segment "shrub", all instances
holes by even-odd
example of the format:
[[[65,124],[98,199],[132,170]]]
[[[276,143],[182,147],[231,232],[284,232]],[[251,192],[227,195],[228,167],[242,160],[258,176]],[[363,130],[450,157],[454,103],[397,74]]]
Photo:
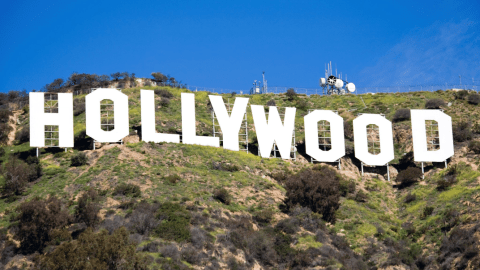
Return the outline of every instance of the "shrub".
[[[411,193],[408,193],[405,198],[404,201],[404,203],[408,203],[412,202],[416,200],[416,195]]]
[[[139,186],[132,184],[124,183],[120,183],[115,187],[114,194],[119,195],[135,197],[140,197],[141,195],[141,191]]]
[[[129,232],[123,227],[118,229],[110,236],[105,229],[96,234],[89,228],[79,236],[78,240],[63,243],[52,252],[44,255],[40,255],[37,265],[40,269],[70,269],[74,270],[87,269],[107,269],[111,270],[118,269],[147,269],[147,260],[142,256],[136,252],[135,245],[129,242]]]
[[[170,103],[170,99],[165,97],[162,97],[159,103],[160,106],[163,107],[168,107]]]
[[[400,183],[400,187],[405,187],[410,185],[416,182],[422,177],[422,173],[421,169],[414,167],[409,167],[405,170],[401,171],[400,172],[397,176],[396,181]]]
[[[400,109],[396,111],[393,117],[393,122],[398,122],[408,120],[410,120],[411,116],[410,111],[410,109]]]
[[[26,163],[19,159],[13,156],[11,156],[3,169],[0,166],[0,171],[4,179],[3,190],[4,194],[9,195],[20,195],[23,191],[25,187],[30,179],[30,175],[34,175],[31,172],[31,168]]]
[[[276,106],[276,104],[275,100],[272,99],[270,100],[265,104],[268,106]]]
[[[462,90],[455,92],[455,99],[457,99],[464,100],[469,94],[470,93],[466,90]]]
[[[169,99],[173,98],[173,94],[169,91],[165,89],[157,89],[159,90],[154,90],[155,94],[161,96],[163,98]]]
[[[423,210],[423,211],[420,218],[423,219],[427,218],[429,216],[433,213],[434,209],[434,207],[428,206],[426,206]]]
[[[341,196],[345,197],[346,196],[350,193],[351,194],[355,192],[356,185],[354,180],[346,180],[342,179],[339,184],[339,187]]]
[[[20,249],[27,254],[37,251],[41,251],[51,239],[51,234],[54,229],[61,229],[66,227],[70,223],[71,219],[68,213],[68,209],[64,207],[60,200],[55,197],[51,197],[46,200],[36,197],[30,201],[22,203],[18,208],[19,216],[17,217],[18,223],[18,231],[15,236],[20,242]]]
[[[212,164],[212,169],[217,170],[233,172],[238,171],[241,169],[235,164],[231,164],[227,163],[217,162],[213,161]]]
[[[476,154],[480,154],[480,142],[478,141],[470,141],[468,145],[469,150],[475,153]]]
[[[303,110],[307,110],[308,106],[308,102],[304,99],[299,99],[297,102],[296,107],[299,109]]]
[[[441,99],[430,99],[429,101],[428,99],[425,105],[425,108],[428,109],[440,109],[440,107],[445,106],[445,102]]]
[[[169,175],[164,177],[165,183],[169,184],[174,185],[181,180],[181,177],[180,176],[176,174],[171,174],[173,175]]]
[[[191,238],[190,240],[193,246],[198,249],[202,249],[205,245],[206,241],[207,241],[206,232],[200,228],[196,227],[193,227],[190,231]]]
[[[229,205],[231,202],[231,196],[228,191],[224,188],[219,188],[215,189],[213,194],[214,199],[215,199],[223,203],[224,204]]]
[[[100,217],[98,215],[100,209],[100,205],[96,202],[98,198],[98,194],[96,190],[91,188],[81,196],[78,200],[78,204],[75,211],[75,218],[77,222],[83,222],[89,227],[93,227],[100,221]]]
[[[344,136],[351,141],[353,141],[353,126],[352,122],[348,121],[344,121]]]
[[[1,147],[0,148],[0,157],[3,157],[5,154],[5,149]]]
[[[264,209],[254,214],[253,219],[262,225],[266,225],[270,223],[273,219],[274,211],[270,209]]]
[[[464,121],[460,122],[459,122],[453,126],[453,138],[455,142],[462,142],[467,141],[472,139],[473,135],[473,133],[471,129],[471,125],[469,122]]]
[[[19,144],[25,143],[30,141],[30,130],[29,126],[26,126],[21,129],[21,130],[17,132],[15,136],[15,140],[17,140]]]
[[[71,166],[75,166],[76,167],[86,165],[88,161],[88,158],[84,152],[80,152],[71,157]]]
[[[459,173],[457,165],[456,164],[451,166],[446,170],[446,171],[443,177],[437,181],[437,188],[440,192],[441,191],[448,189],[451,186],[457,182],[457,176]]]
[[[289,88],[286,93],[286,95],[288,99],[289,100],[291,101],[297,97],[297,94],[293,88]]]
[[[328,222],[335,222],[335,212],[339,207],[340,191],[339,184],[341,177],[332,169],[326,166],[320,166],[313,169],[307,169],[289,177],[286,182],[287,198],[285,202],[288,207],[291,208],[298,204],[305,207],[309,207],[313,211],[322,214],[323,219]]]
[[[472,94],[468,96],[468,103],[475,105],[478,105],[480,102],[480,95],[478,94]]]
[[[29,174],[28,178],[30,182],[34,181],[41,177],[43,175],[43,171],[39,160],[36,156],[29,156],[26,160],[27,164],[29,164]]]
[[[154,216],[160,205],[154,204],[150,204],[142,200],[135,208],[130,216],[130,219],[127,227],[131,230],[142,235],[147,235],[155,229],[159,224],[159,220]]]
[[[157,217],[162,220],[162,221],[155,231],[159,236],[167,240],[173,240],[177,242],[181,242],[188,241],[191,237],[189,227],[191,216],[190,212],[183,206],[179,204],[171,203],[163,203],[159,208]]]
[[[368,196],[363,190],[359,190],[355,196],[354,200],[358,202],[362,202],[364,203],[368,201]]]

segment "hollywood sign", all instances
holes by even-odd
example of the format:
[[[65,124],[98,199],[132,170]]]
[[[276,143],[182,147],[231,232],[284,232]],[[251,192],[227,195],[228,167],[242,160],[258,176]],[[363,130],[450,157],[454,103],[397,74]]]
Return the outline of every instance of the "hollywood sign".
[[[86,111],[86,134],[98,142],[117,142],[129,135],[129,119],[128,96],[117,90],[103,88],[88,94],[85,99]],[[443,162],[454,154],[451,117],[439,110],[411,110],[411,117],[414,157],[415,162]],[[306,153],[319,162],[334,162],[345,155],[344,126],[343,118],[330,110],[315,110],[304,117]],[[355,156],[365,164],[382,166],[394,159],[394,148],[391,121],[378,114],[362,114],[353,121]],[[44,113],[44,93],[33,92],[29,94],[30,110],[30,147],[45,147],[45,138],[44,129],[46,125],[57,125],[59,129],[59,147],[74,147],[73,116],[73,95],[69,93],[58,93],[58,113]],[[260,152],[262,157],[268,158],[275,142],[283,159],[289,159],[292,145],[292,134],[294,130],[296,108],[290,107],[286,108],[283,123],[275,106],[270,106],[267,120],[263,105],[250,105]],[[250,98],[237,97],[230,115],[227,111],[222,96],[208,95],[223,134],[223,148],[239,152],[239,130]],[[157,133],[155,129],[155,98],[153,90],[140,90],[141,108],[141,128],[143,141],[157,143],[161,142],[180,143],[180,135],[176,134]],[[181,93],[182,133],[182,143],[218,147],[220,146],[219,137],[197,136],[195,120],[195,97],[193,93]],[[100,102],[106,99],[112,100],[114,104],[114,129],[110,131],[101,130]],[[325,151],[319,148],[318,139],[318,122],[323,120],[330,122],[331,142],[331,150]],[[433,120],[437,122],[440,147],[436,150],[428,150],[427,145],[426,120]],[[379,127],[380,151],[377,155],[368,152],[367,126],[373,124]]]

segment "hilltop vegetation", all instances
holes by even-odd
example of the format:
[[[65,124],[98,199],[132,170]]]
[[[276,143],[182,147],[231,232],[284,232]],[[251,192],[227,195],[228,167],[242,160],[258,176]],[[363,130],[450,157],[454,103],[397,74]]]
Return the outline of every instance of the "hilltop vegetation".
[[[93,151],[93,142],[85,133],[85,95],[76,95],[74,100],[75,148],[66,150],[55,148],[41,149],[38,160],[28,142],[29,106],[13,111],[0,111],[0,123],[2,127],[0,155],[2,195],[0,199],[0,264],[7,269],[217,269],[395,269],[459,269],[478,269],[480,265],[479,245],[480,159],[478,155],[480,110],[475,93],[446,91],[364,95],[327,96],[290,94],[269,94],[248,96],[251,104],[297,108],[295,127],[297,160],[263,159],[256,155],[258,147],[251,114],[248,108],[249,153],[192,145],[163,143],[157,144],[140,142],[140,86],[122,90],[129,98],[130,135],[120,144],[97,144]],[[446,169],[444,164],[426,164],[424,180],[418,165],[413,162],[409,109],[427,108],[442,108],[454,121],[455,156],[450,159]],[[391,182],[387,181],[386,167],[365,167],[365,176],[360,175],[360,162],[354,158],[352,122],[358,113],[381,113],[394,124],[395,159],[390,165]],[[341,169],[335,164],[312,164],[305,153],[303,117],[311,109],[334,109],[344,118],[347,154],[342,160]],[[188,90],[179,88],[142,86],[156,92],[156,127],[158,132],[181,134],[180,93]],[[195,92],[197,135],[212,136],[212,120],[207,92]],[[236,94],[223,95],[225,101],[233,103]]]

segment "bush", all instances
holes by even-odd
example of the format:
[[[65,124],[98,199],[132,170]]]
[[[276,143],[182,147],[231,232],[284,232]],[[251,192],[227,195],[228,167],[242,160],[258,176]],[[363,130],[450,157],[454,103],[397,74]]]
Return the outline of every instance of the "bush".
[[[215,199],[223,203],[224,204],[229,205],[231,202],[231,196],[228,191],[224,188],[216,188],[218,189],[214,190],[214,199]]]
[[[213,161],[212,164],[212,169],[217,170],[233,172],[241,170],[240,169],[237,165],[233,164],[218,162]]]
[[[169,91],[165,89],[157,89],[159,90],[154,90],[155,94],[163,98],[169,99],[173,98],[173,94]]]
[[[119,195],[135,197],[140,197],[141,195],[141,191],[139,186],[133,184],[121,183],[115,187],[114,194]]]
[[[289,177],[286,182],[287,198],[285,202],[288,207],[291,208],[298,204],[302,206],[310,208],[313,211],[322,214],[323,219],[328,222],[335,222],[335,212],[340,206],[339,200],[340,198],[340,185],[341,177],[332,169],[326,166],[320,166],[313,169],[307,169]]]
[[[272,99],[270,100],[265,104],[268,106],[276,106],[276,104],[275,100]]]
[[[181,180],[181,177],[180,176],[176,174],[172,174],[172,175],[165,176],[164,178],[164,182],[171,185],[174,185]]]
[[[168,107],[170,103],[170,99],[165,97],[162,97],[160,101],[159,100],[159,105],[162,107]]]
[[[400,172],[397,176],[396,181],[400,183],[400,187],[405,187],[410,185],[418,181],[422,176],[422,172],[420,168],[413,167],[409,167],[405,170],[401,171]]]
[[[89,269],[107,269],[111,270],[118,269],[147,269],[147,260],[142,256],[136,252],[135,245],[129,242],[129,232],[123,227],[118,229],[110,236],[105,229],[96,234],[89,228],[79,236],[78,240],[63,243],[52,252],[44,255],[40,255],[37,265],[40,269],[70,269],[74,270]]]
[[[423,219],[427,218],[429,216],[433,213],[434,209],[434,207],[428,206],[426,206],[423,210],[423,211],[420,218]]]
[[[84,152],[79,152],[79,153],[71,157],[71,166],[75,166],[76,167],[86,165],[88,161],[88,158]]]
[[[11,156],[8,161],[2,169],[0,166],[0,171],[5,181],[2,188],[5,195],[20,195],[23,191],[28,182],[34,177],[35,173],[29,165],[21,160],[13,156]]]
[[[455,92],[455,99],[457,99],[464,100],[469,94],[470,93],[466,90],[462,90]]]
[[[299,99],[297,102],[296,107],[299,109],[303,110],[307,110],[308,106],[308,102],[304,99]]]
[[[412,202],[416,200],[416,195],[411,193],[408,193],[405,198],[404,201],[404,203],[408,203]]]
[[[410,111],[410,109],[400,109],[396,111],[393,117],[393,122],[398,122],[408,120],[410,120],[411,116]]]
[[[5,149],[1,147],[0,148],[0,157],[3,157],[5,154]]]
[[[291,101],[297,97],[297,94],[293,88],[289,88],[286,93],[286,95],[288,99],[289,100]]]
[[[344,121],[344,136],[351,141],[353,141],[353,136],[354,138],[353,131],[353,126],[352,122],[348,121]]]
[[[437,181],[437,188],[440,192],[441,191],[448,189],[451,186],[457,182],[457,176],[459,173],[459,171],[457,166],[456,164],[451,166],[445,171],[444,177]]]
[[[273,219],[274,211],[270,209],[264,209],[254,214],[253,219],[259,223],[261,225],[266,225],[270,223]]]
[[[359,190],[355,196],[354,200],[358,202],[360,202],[364,203],[368,201],[368,196],[363,190]]]
[[[15,138],[19,144],[25,143],[30,141],[30,129],[28,125],[24,127],[21,130],[16,133]]]
[[[100,217],[98,215],[101,206],[97,203],[98,195],[97,190],[91,188],[81,196],[78,200],[78,204],[75,210],[75,218],[77,222],[83,222],[89,227],[93,227],[100,221]]]
[[[470,141],[468,145],[469,150],[475,153],[476,154],[480,154],[480,142],[478,141]]]
[[[159,220],[155,216],[155,214],[159,208],[159,204],[150,204],[142,200],[136,207],[131,214],[129,222],[127,227],[131,230],[142,235],[147,235],[155,229],[159,224]]]
[[[37,251],[41,251],[51,239],[51,235],[54,229],[61,229],[66,227],[70,223],[71,219],[67,209],[63,206],[60,200],[55,197],[51,197],[46,200],[36,197],[30,201],[22,203],[18,208],[19,216],[17,217],[18,223],[18,232],[14,237],[20,241],[20,249],[27,254]]]
[[[189,227],[191,216],[190,212],[183,206],[179,204],[171,203],[163,203],[159,208],[157,217],[162,221],[155,231],[161,238],[168,240],[172,240],[178,242],[182,242],[190,240],[191,236],[190,232]]]
[[[425,105],[425,108],[428,109],[441,109],[439,108],[446,105],[444,101],[441,99],[430,99],[429,101],[428,99]]]
[[[355,193],[356,186],[355,181],[351,180],[346,180],[342,179],[339,184],[339,187],[341,196],[346,197],[349,193],[351,194]]]
[[[453,138],[455,142],[462,142],[467,141],[472,139],[473,135],[473,133],[471,129],[471,125],[469,122],[463,121],[458,123],[453,126]]]
[[[475,105],[478,105],[480,102],[480,95],[478,94],[472,94],[468,96],[468,103]]]

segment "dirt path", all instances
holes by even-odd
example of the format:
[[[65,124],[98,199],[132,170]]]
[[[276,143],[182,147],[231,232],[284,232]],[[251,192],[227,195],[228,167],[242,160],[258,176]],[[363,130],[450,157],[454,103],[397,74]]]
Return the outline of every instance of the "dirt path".
[[[18,116],[23,112],[18,110],[17,111],[13,111],[13,116],[10,116],[9,119],[9,124],[12,128],[12,129],[8,135],[8,140],[7,145],[13,145],[13,143],[15,139],[15,135],[17,131],[17,126]]]

